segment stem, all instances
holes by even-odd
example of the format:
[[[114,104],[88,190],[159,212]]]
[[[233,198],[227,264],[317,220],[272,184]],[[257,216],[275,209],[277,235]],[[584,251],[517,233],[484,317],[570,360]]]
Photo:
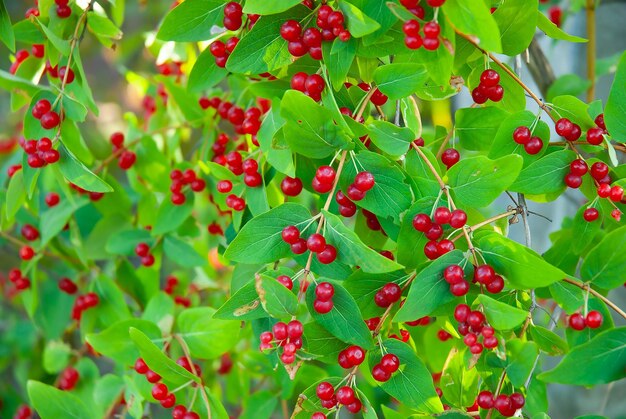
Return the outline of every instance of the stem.
[[[389,315],[395,303],[394,303],[390,305],[389,305],[381,317],[381,318],[377,326],[373,332],[372,335],[373,338],[376,338],[380,331],[386,319]],[[418,273],[413,273],[402,288],[402,291],[406,290],[412,282],[416,277]]]
[[[578,287],[585,291],[589,292],[602,301],[616,312],[626,320],[626,313],[622,310],[614,303],[607,298],[596,291],[587,284],[581,283],[577,281],[567,278],[565,278],[562,280],[570,284]]]
[[[472,226],[466,228],[467,232],[472,232],[484,226],[501,219],[511,217],[521,212],[519,209],[514,209],[497,215],[483,221]],[[453,242],[457,240],[461,237],[461,233],[452,239]]]
[[[596,33],[595,10],[595,0],[586,0],[586,23],[588,43],[587,44],[587,77],[590,83],[590,86],[587,91],[587,102],[592,102],[595,96],[596,78]]]
[[[186,343],[182,337],[177,334],[173,335],[181,347],[194,375],[198,375],[193,362],[190,355],[189,349]],[[207,411],[207,418],[211,419],[212,415],[210,405],[206,391],[203,381],[200,376],[200,391],[206,407]]]
[[[494,399],[497,397],[502,389],[506,375],[506,369],[503,369],[502,373],[498,382],[496,390],[494,394]],[[492,408],[488,410],[486,417],[486,419],[490,419],[493,413],[494,408]]]

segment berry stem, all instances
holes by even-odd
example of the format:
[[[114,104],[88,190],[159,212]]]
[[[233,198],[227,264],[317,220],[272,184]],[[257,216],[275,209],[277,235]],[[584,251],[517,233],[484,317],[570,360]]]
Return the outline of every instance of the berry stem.
[[[585,291],[589,292],[599,299],[603,301],[604,303],[610,307],[622,317],[626,320],[626,313],[621,309],[617,305],[601,294],[596,291],[587,284],[576,281],[569,278],[565,278],[562,280],[570,284],[578,287]]]
[[[187,360],[191,368],[191,372],[195,375],[197,375],[197,370],[196,372],[195,366],[191,358],[188,346],[182,337],[177,334],[172,335],[180,345]],[[212,415],[210,405],[206,391],[203,381],[200,376],[200,381],[199,385],[201,394],[206,406],[207,412],[207,418],[211,419]]]
[[[472,226],[466,227],[464,228],[470,233],[484,226],[501,219],[511,217],[521,213],[520,207],[516,209],[513,209],[497,215],[483,221]],[[456,242],[462,235],[462,233],[454,237],[451,241]]]

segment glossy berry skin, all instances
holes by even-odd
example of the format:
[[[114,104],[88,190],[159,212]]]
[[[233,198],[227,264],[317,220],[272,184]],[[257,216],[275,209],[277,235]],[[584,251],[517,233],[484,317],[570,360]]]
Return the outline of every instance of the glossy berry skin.
[[[385,298],[389,303],[395,303],[401,298],[402,290],[398,284],[392,283],[388,283],[383,286],[380,292]]]
[[[438,207],[437,209],[436,207],[433,217],[433,221],[437,224],[447,224],[450,222],[451,214],[450,210],[448,208],[444,207]]]
[[[603,321],[603,317],[601,313],[597,311],[593,310],[588,312],[586,317],[585,318],[585,324],[590,328],[594,329],[598,328],[602,325]]]
[[[504,289],[504,279],[499,275],[495,275],[494,279],[486,285],[486,288],[489,293],[496,294],[500,292]]]
[[[441,157],[441,159],[445,166],[449,169],[460,160],[460,155],[458,151],[454,149],[449,148],[444,151]]]
[[[489,69],[483,72],[480,77],[480,83],[486,87],[494,87],[498,85],[500,81],[500,76],[495,70]]]
[[[600,181],[605,177],[608,175],[609,169],[607,165],[605,163],[601,162],[596,162],[591,166],[590,173],[593,178],[599,181]]]
[[[586,322],[585,317],[581,316],[583,315],[579,313],[573,313],[569,318],[568,322],[570,327],[575,330],[579,331],[584,329],[586,326]]]
[[[517,128],[516,128],[513,134],[513,140],[518,144],[522,145],[527,144],[531,137],[531,132],[529,128],[525,126],[521,126]]]
[[[614,202],[621,202],[624,196],[624,191],[622,187],[617,185],[616,185],[611,188],[609,198]]]
[[[477,404],[483,409],[491,409],[494,405],[494,399],[493,395],[490,391],[486,390],[480,392],[477,397]]]
[[[375,183],[373,175],[369,172],[361,172],[356,175],[354,182],[354,186],[362,192],[366,192],[370,190],[374,187]]]
[[[587,131],[586,138],[587,142],[592,145],[599,145],[603,143],[604,139],[603,134],[604,134],[604,130],[600,128],[592,128]]]
[[[399,369],[400,365],[400,361],[398,357],[394,354],[388,353],[383,356],[381,360],[379,365],[380,365],[382,369],[391,374],[395,372]]]
[[[317,386],[316,391],[316,393],[318,397],[322,400],[331,400],[334,394],[334,390],[333,385],[327,382],[322,382]]]
[[[336,258],[337,256],[337,251],[335,247],[327,243],[322,251],[317,253],[317,258],[320,263],[325,264],[329,264],[333,262]]]
[[[282,231],[282,238],[286,243],[293,244],[297,242],[300,238],[300,233],[297,227],[293,226],[286,226]]]
[[[313,233],[307,240],[307,246],[309,250],[315,253],[316,253],[320,252],[324,250],[326,245],[326,241],[322,235],[318,233]]]
[[[525,151],[530,155],[534,155],[539,153],[542,149],[544,144],[542,140],[538,137],[531,137],[530,139],[524,146]]]
[[[450,292],[455,296],[460,297],[466,295],[469,291],[470,286],[468,282],[464,281],[463,281],[450,285]]]
[[[583,217],[585,221],[590,222],[595,221],[599,216],[599,211],[595,208],[587,208],[583,213]]]
[[[432,225],[432,222],[429,216],[426,214],[421,213],[416,215],[413,220],[413,226],[417,231],[424,232],[428,231]]]
[[[318,300],[323,301],[328,301],[333,298],[334,293],[334,289],[333,285],[327,282],[322,282],[317,285],[315,289],[315,293]]]
[[[566,118],[560,118],[555,124],[555,129],[557,134],[563,137],[567,137],[570,136],[574,127],[573,123],[568,119]]]
[[[378,364],[373,367],[372,371],[372,375],[375,380],[379,382],[384,382],[388,381],[391,377],[391,373],[387,371],[379,364]]]
[[[327,301],[315,300],[314,303],[314,309],[317,313],[321,314],[325,314],[331,311],[334,305],[332,301],[332,300]]]
[[[56,127],[60,124],[60,118],[58,114],[54,111],[49,111],[43,115],[40,119],[41,126],[45,129],[52,129]]]
[[[468,305],[464,304],[459,304],[455,309],[454,313],[454,317],[457,321],[462,323],[466,321],[471,311],[470,307]]]
[[[280,34],[282,38],[288,41],[297,41],[300,37],[302,30],[302,28],[298,22],[294,20],[288,20],[281,26],[280,30]]]
[[[570,172],[575,175],[579,176],[583,176],[587,173],[589,169],[587,164],[584,160],[580,159],[576,159],[570,163]]]
[[[166,385],[162,383],[158,383],[153,386],[152,391],[152,396],[157,400],[163,400],[168,394],[168,389]]]
[[[475,268],[474,274],[474,278],[478,283],[483,284],[488,284],[494,280],[495,276],[495,271],[491,266],[487,265],[481,265]]]
[[[351,403],[355,400],[355,393],[353,389],[351,387],[347,386],[343,386],[338,389],[336,393],[336,396],[338,403],[345,405],[349,405]]]
[[[282,180],[281,185],[281,189],[283,193],[287,196],[293,197],[298,196],[301,192],[303,188],[302,181],[298,178],[292,178],[288,176]]]
[[[445,268],[443,275],[445,280],[450,284],[458,283],[464,280],[464,273],[462,267],[458,265],[450,265]]]

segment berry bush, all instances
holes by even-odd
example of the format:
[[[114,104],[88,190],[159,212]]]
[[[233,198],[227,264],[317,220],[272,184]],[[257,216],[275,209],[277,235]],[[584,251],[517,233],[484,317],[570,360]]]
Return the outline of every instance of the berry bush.
[[[322,418],[355,416],[367,418],[563,418],[547,401],[553,383],[585,387],[605,385],[626,378],[626,315],[614,301],[626,282],[626,229],[621,218],[626,206],[626,54],[595,64],[595,1],[572,1],[563,11],[554,0],[177,0],[149,33],[138,33],[124,20],[126,9],[145,11],[167,1],[81,0],[29,0],[22,16],[13,16],[0,1],[0,39],[11,67],[0,71],[0,83],[15,121],[0,148],[0,262],[0,417],[12,418]],[[539,41],[548,39],[560,49],[569,43],[586,43],[588,79],[566,74],[556,79]],[[573,209],[571,218],[551,227],[550,248],[541,255],[533,249],[530,224],[543,223],[541,209],[557,199]],[[88,52],[125,63],[117,67],[129,91],[113,92],[106,77],[92,75],[81,57]],[[587,32],[583,38],[561,30],[563,21],[586,10]],[[106,90],[119,95],[126,113],[117,120],[97,94]],[[609,73],[614,81],[607,99],[596,100],[596,79]],[[141,61],[151,67],[125,65]]]

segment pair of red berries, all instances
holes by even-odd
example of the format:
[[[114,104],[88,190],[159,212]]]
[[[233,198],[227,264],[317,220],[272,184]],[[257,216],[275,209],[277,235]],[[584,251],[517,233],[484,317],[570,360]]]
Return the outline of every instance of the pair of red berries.
[[[472,311],[468,305],[464,304],[458,304],[454,312],[454,317],[459,323],[457,329],[464,338],[464,342],[470,349],[471,353],[477,355],[483,352],[483,347],[490,349],[497,347],[498,343],[498,339],[495,335],[495,331],[492,327],[485,324],[486,319],[483,313],[477,310]],[[482,345],[478,340],[478,336],[482,334],[483,338]]]
[[[80,377],[79,372],[75,368],[71,367],[67,367],[62,372],[59,379],[58,386],[61,390],[68,391],[72,390],[76,385]]]
[[[113,151],[117,153],[122,150],[118,158],[118,166],[123,170],[128,170],[135,164],[136,160],[136,154],[132,151],[125,148],[124,145],[125,137],[123,133],[119,132],[116,132],[111,135],[110,140],[113,147]]]
[[[501,292],[504,287],[504,281],[501,276],[496,274],[495,270],[489,265],[485,264],[486,265],[480,265],[475,267],[474,272],[473,282],[484,285],[488,292],[495,294]]]
[[[320,314],[325,314],[331,311],[334,305],[332,298],[335,291],[333,285],[327,282],[318,283],[315,289],[315,297],[313,305],[315,311]]]
[[[155,383],[152,388],[151,393],[154,399],[160,402],[161,406],[165,408],[172,408],[176,403],[176,396],[172,393],[170,393],[168,387],[163,383]]]
[[[580,313],[575,313],[570,316],[568,322],[571,328],[578,331],[585,329],[587,327],[594,329],[598,328],[602,325],[603,321],[603,317],[601,313],[595,310],[593,310],[588,312],[586,316],[584,316]]]
[[[280,357],[281,361],[287,365],[292,364],[295,360],[297,350],[301,349],[303,343],[302,339],[303,331],[303,326],[301,322],[297,320],[292,320],[287,324],[283,322],[276,323],[272,328],[272,332],[267,331],[262,333],[260,336],[260,351],[273,349],[273,342],[277,344],[277,346],[282,348],[282,353]]]
[[[485,390],[479,393],[475,403],[483,409],[490,409],[494,408],[501,414],[506,417],[510,417],[514,415],[517,410],[522,408],[525,404],[525,397],[520,393],[513,393],[510,395],[501,394],[496,397],[494,395],[491,391]]]
[[[174,294],[176,288],[179,282],[178,278],[172,275],[169,275],[166,279],[166,284],[164,290],[164,292],[170,295]]]
[[[386,308],[400,300],[402,294],[402,290],[398,284],[391,282],[384,285],[381,289],[376,292],[374,299],[376,305],[382,308]]]
[[[316,101],[321,101],[321,95],[326,86],[324,78],[318,74],[314,74],[308,75],[303,72],[298,72],[292,76],[290,83],[291,88],[301,92],[310,97]]]
[[[293,253],[299,255],[309,250],[317,255],[318,261],[323,264],[327,264],[331,263],[336,259],[337,251],[335,247],[329,244],[327,244],[325,239],[320,233],[314,233],[306,240],[300,236],[300,232],[296,226],[287,226],[282,231],[282,240],[289,244]]]
[[[242,25],[243,10],[242,6],[238,3],[234,2],[230,2],[225,5],[224,9],[224,13],[223,24],[225,28],[229,30],[234,31],[238,30]]]
[[[443,275],[445,281],[449,284],[450,288],[450,292],[455,296],[459,297],[465,295],[469,292],[470,285],[464,278],[464,273],[462,267],[458,265],[450,265],[445,268]]]
[[[403,31],[405,35],[405,39],[404,40],[405,44],[409,49],[416,50],[422,47],[429,51],[433,51],[439,48],[440,44],[439,36],[441,31],[439,24],[435,21],[432,21],[425,24],[423,28],[423,38],[420,33],[421,27],[420,23],[416,20],[408,20],[403,25]]]
[[[373,174],[367,171],[363,171],[356,174],[353,183],[349,185],[346,191],[346,194],[349,199],[353,201],[359,201],[365,198],[367,192],[371,190],[375,185],[375,180]]]
[[[141,264],[146,267],[149,267],[153,265],[155,261],[154,255],[150,251],[150,247],[146,242],[142,242],[137,244],[135,248],[135,254],[141,258]]]
[[[69,5],[68,6],[69,0],[55,0],[56,6],[56,13],[58,17],[63,19],[67,18],[71,15],[72,11]]]
[[[425,9],[419,4],[421,0],[400,0],[400,3],[411,13],[420,19],[424,20],[425,16]]]
[[[392,374],[398,370],[400,366],[400,361],[398,357],[394,354],[388,353],[382,357],[380,362],[373,367],[372,371],[372,375],[375,380],[381,382],[385,382],[390,379]]]
[[[532,136],[531,130],[525,126],[518,126],[513,133],[513,140],[518,144],[522,145],[527,154],[534,155],[540,152],[544,144],[542,139],[536,136]]]
[[[183,205],[186,201],[186,197],[183,189],[187,186],[194,192],[198,193],[203,191],[206,187],[206,183],[203,179],[198,177],[195,171],[191,169],[187,169],[183,171],[174,168],[170,173],[170,177],[171,181],[170,190],[172,192],[171,201],[174,205]]]
[[[47,129],[52,129],[56,127],[60,124],[61,120],[59,114],[53,110],[50,102],[46,99],[41,99],[36,102],[31,111],[33,116],[40,121],[42,128]]]
[[[322,34],[319,29],[312,27],[308,28],[303,31],[300,23],[294,20],[288,20],[281,26],[280,33],[281,37],[287,41],[288,41],[288,50],[293,57],[300,57],[305,55],[308,53],[314,60],[322,60],[322,51],[321,46],[323,38]]]
[[[357,208],[353,201],[348,198],[342,191],[338,190],[335,195],[335,199],[339,206],[339,212],[342,216],[347,218],[352,216],[357,212]]]
[[[570,172],[565,176],[564,180],[567,186],[571,188],[579,188],[582,184],[584,175],[590,172],[591,176],[600,184],[610,184],[610,178],[608,177],[609,169],[608,165],[602,162],[597,162],[593,164],[590,171],[589,168],[585,160],[579,158],[574,160],[570,164]]]
[[[40,168],[50,164],[56,163],[59,159],[60,155],[58,151],[52,148],[53,145],[51,139],[44,137],[39,140],[28,140],[23,143],[23,149],[28,155],[27,161],[29,166],[33,168]]]
[[[99,303],[99,296],[93,292],[86,293],[88,294],[78,296],[74,304],[72,311],[72,319],[79,321],[84,311],[97,306]]]
[[[321,382],[316,389],[316,393],[320,400],[323,407],[330,410],[338,404],[344,405],[349,412],[353,413],[357,413],[361,410],[362,406],[361,402],[357,398],[354,390],[348,386],[341,386],[336,392],[332,384],[325,382]]]
[[[209,51],[215,58],[215,62],[217,66],[221,68],[225,68],[229,55],[233,52],[239,41],[239,37],[230,37],[225,44],[222,40],[217,40],[211,43],[209,47]]]
[[[15,268],[10,271],[8,275],[9,281],[13,283],[18,291],[21,291],[30,288],[31,284],[30,280],[22,275],[22,273],[20,269]]]
[[[226,199],[226,203],[227,207],[239,212],[244,210],[246,206],[245,200],[241,197],[238,197],[238,196],[234,194],[229,194]]]
[[[336,177],[336,173],[334,169],[330,166],[320,166],[316,171],[316,173],[312,181],[312,186],[315,191],[319,193],[328,193],[333,187]]]
[[[338,355],[338,363],[342,368],[347,369],[355,367],[361,364],[365,359],[365,351],[359,345],[353,345],[341,351]]]
[[[504,94],[504,90],[500,84],[500,75],[495,70],[489,69],[482,72],[480,78],[480,82],[478,86],[472,90],[472,98],[476,104],[483,104],[490,100],[494,102],[498,102],[502,100]]]

